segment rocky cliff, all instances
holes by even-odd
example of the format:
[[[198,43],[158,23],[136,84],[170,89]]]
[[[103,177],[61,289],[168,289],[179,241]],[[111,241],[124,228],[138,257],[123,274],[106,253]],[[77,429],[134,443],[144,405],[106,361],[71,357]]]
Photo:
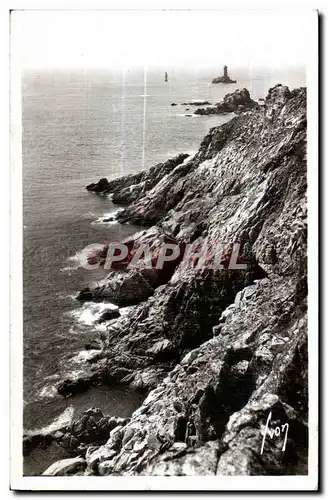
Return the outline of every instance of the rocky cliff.
[[[246,269],[198,269],[176,261],[165,276],[141,268],[119,273],[111,272],[96,294],[98,300],[110,299],[134,286],[134,305],[125,313],[109,322],[98,352],[86,368],[85,377],[63,381],[59,387],[60,394],[69,395],[95,383],[127,384],[146,393],[145,401],[128,422],[120,422],[99,445],[84,447],[77,460],[79,473],[102,475],[110,474],[193,475],[252,475],[307,474],[307,422],[307,331],[306,92],[304,88],[290,91],[287,87],[277,86],[269,90],[263,108],[238,116],[221,126],[211,129],[194,156],[181,155],[146,172],[101,184],[95,191],[112,192],[113,201],[127,206],[118,215],[118,222],[140,224],[147,227],[134,240],[149,242],[156,250],[167,237],[182,245],[195,241],[200,247],[205,243],[238,242],[243,246]],[[267,429],[280,429],[274,437],[264,431],[267,423]]]

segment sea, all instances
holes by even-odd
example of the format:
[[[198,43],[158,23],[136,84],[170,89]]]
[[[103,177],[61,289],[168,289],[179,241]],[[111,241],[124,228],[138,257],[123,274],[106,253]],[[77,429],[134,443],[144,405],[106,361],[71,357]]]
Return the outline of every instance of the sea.
[[[211,84],[211,79],[223,72],[218,68],[168,68],[150,67],[115,69],[68,69],[25,70],[22,79],[23,212],[23,334],[24,356],[23,367],[24,405],[23,420],[25,433],[41,429],[73,413],[78,413],[92,406],[100,408],[104,414],[128,416],[140,405],[143,396],[128,389],[99,387],[72,398],[63,398],[56,393],[56,386],[61,379],[82,374],[90,353],[84,345],[97,338],[104,327],[95,323],[108,304],[79,303],[75,297],[81,289],[104,278],[106,274],[103,270],[90,271],[82,268],[79,260],[80,252],[89,244],[116,241],[139,231],[140,227],[102,221],[119,209],[108,198],[88,192],[85,186],[104,177],[110,179],[147,169],[180,153],[195,153],[208,130],[229,120],[234,115],[208,116],[193,115],[194,106],[180,104],[197,100],[220,101],[227,93],[246,86],[254,99],[265,98],[269,88],[279,82],[293,88],[307,85],[303,68],[276,69],[272,68],[229,68],[231,77],[237,79],[238,84]],[[168,82],[164,81],[165,69],[168,73]]]

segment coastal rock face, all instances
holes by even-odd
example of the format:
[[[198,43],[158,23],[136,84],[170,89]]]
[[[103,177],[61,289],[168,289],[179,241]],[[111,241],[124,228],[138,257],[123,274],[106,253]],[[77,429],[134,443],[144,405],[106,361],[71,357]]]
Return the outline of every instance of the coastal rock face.
[[[187,154],[179,154],[179,155],[163,163],[160,163],[152,167],[148,170],[133,174],[128,175],[118,179],[115,179],[109,182],[107,179],[102,179],[96,184],[93,183],[86,187],[87,190],[105,194],[111,194],[113,203],[128,204],[135,201],[146,194],[149,191],[166,175],[170,173],[176,166],[184,162],[189,155]]]
[[[197,114],[202,115],[221,114],[234,112],[238,114],[259,107],[258,103],[252,99],[251,99],[249,91],[245,88],[237,90],[232,93],[227,94],[222,101],[214,106],[210,106],[206,108],[200,108],[193,113]]]
[[[155,226],[149,230],[136,233],[133,237],[126,238],[121,243],[125,245],[128,249],[128,255],[122,260],[111,263],[110,269],[119,269],[120,273],[111,271],[106,278],[94,286],[91,285],[80,292],[76,299],[80,301],[110,302],[122,307],[133,305],[142,301],[153,295],[155,289],[169,280],[180,262],[183,254],[184,247],[181,243],[180,253],[174,259],[164,262],[160,269],[155,267],[163,244],[177,244],[177,240],[169,236],[160,228]],[[103,249],[98,252],[97,259],[93,254],[94,263],[98,262],[102,265],[106,265],[106,258],[108,250],[108,244]],[[146,247],[149,252],[150,261],[147,267],[144,264],[145,254],[141,252],[141,249]],[[136,264],[132,263],[135,256],[136,258]],[[139,251],[140,259],[138,257]]]
[[[141,272],[135,271],[117,274],[117,273],[112,272],[100,285],[88,287],[81,291],[77,297],[78,300],[83,301],[109,302],[120,307],[124,307],[138,303],[143,300],[145,300],[155,292],[149,281]],[[109,320],[119,316],[119,313],[109,318],[109,312],[105,314]]]
[[[126,425],[127,421],[125,418],[104,416],[100,410],[96,408],[90,408],[82,413],[82,415],[72,421],[72,423],[66,428],[64,433],[59,442],[60,445],[71,453],[78,452],[84,456],[90,443],[96,446],[106,442],[111,431],[118,426]]]
[[[45,471],[43,475],[69,475],[74,474],[83,467],[83,471],[86,467],[86,463],[84,459],[87,451],[91,443],[93,451],[107,442],[110,432],[118,427],[123,427],[128,423],[128,419],[119,417],[104,415],[100,409],[92,407],[75,417],[72,415],[66,423],[58,423],[58,425],[53,425],[38,432],[31,433],[24,438],[23,450],[23,454],[26,458],[34,449],[40,449],[45,450],[51,445],[55,446],[57,450],[61,450],[63,460],[58,461]],[[76,462],[74,458],[77,454]]]
[[[103,349],[99,360],[91,365],[92,375],[105,383],[123,383],[147,392],[148,396],[126,425],[119,425],[108,434],[107,442],[96,449],[88,448],[85,457],[87,468],[85,474],[208,475],[254,475],[307,474],[308,415],[307,356],[307,323],[306,90],[277,86],[270,89],[263,108],[234,118],[220,127],[213,128],[204,139],[196,155],[165,173],[145,194],[136,198],[119,216],[120,221],[155,225],[142,236],[156,239],[162,231],[181,244],[193,242],[200,248],[210,248],[221,243],[238,242],[242,245],[246,269],[209,269],[178,262],[168,280],[155,288],[153,294],[118,318],[103,335]],[[280,432],[273,437],[270,432],[278,427]],[[118,193],[120,182],[115,180]]]

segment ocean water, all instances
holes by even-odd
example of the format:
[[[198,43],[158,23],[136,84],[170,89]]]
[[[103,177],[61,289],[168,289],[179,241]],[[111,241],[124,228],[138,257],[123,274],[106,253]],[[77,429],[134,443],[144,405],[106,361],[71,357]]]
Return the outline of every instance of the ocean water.
[[[102,216],[118,210],[108,198],[95,195],[84,190],[86,185],[104,176],[110,179],[147,168],[180,153],[197,151],[202,139],[209,129],[228,120],[229,116],[189,116],[195,107],[179,105],[185,101],[206,99],[214,103],[222,99],[225,94],[237,88],[247,87],[255,99],[265,96],[269,87],[277,83],[284,83],[292,88],[305,85],[305,75],[301,69],[278,71],[270,69],[235,68],[231,74],[239,83],[230,85],[210,85],[211,79],[221,73],[212,69],[170,69],[168,82],[164,83],[164,70],[156,68],[140,68],[132,70],[65,71],[57,70],[25,72],[22,82],[23,139],[23,241],[24,341],[24,426],[25,430],[38,429],[48,425],[69,407],[78,412],[93,405],[99,407],[104,413],[128,416],[139,404],[143,396],[121,388],[97,388],[71,399],[64,399],[56,394],[56,385],[61,378],[79,373],[86,364],[85,344],[98,336],[95,320],[104,306],[90,303],[81,305],[74,298],[79,291],[90,283],[102,279],[105,275],[103,270],[89,271],[79,267],[78,254],[86,245],[116,240],[132,234],[141,228],[126,225],[99,223]]]

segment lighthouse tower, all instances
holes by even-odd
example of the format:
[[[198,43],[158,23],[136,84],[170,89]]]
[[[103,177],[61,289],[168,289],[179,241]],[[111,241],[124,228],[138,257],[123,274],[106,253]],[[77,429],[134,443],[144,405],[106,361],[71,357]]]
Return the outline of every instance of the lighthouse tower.
[[[225,64],[223,69],[224,77],[228,77],[228,68]]]

